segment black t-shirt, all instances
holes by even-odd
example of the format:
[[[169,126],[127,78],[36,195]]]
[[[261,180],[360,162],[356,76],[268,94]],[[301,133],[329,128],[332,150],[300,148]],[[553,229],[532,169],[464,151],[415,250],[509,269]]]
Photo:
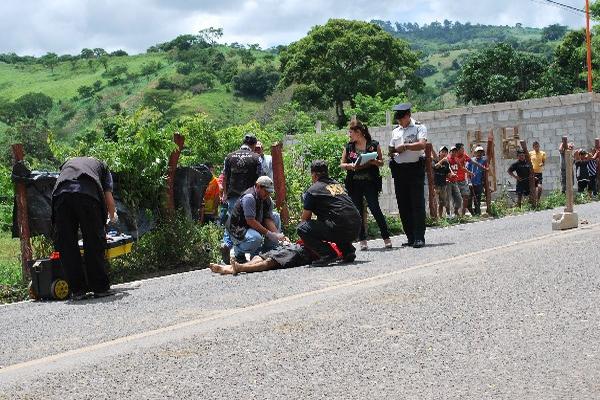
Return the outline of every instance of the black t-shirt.
[[[516,172],[517,176],[521,179],[528,178],[530,174],[531,170],[530,164],[526,161],[517,161],[510,166],[509,169],[510,172]]]
[[[434,164],[434,181],[436,186],[445,186],[447,183],[447,177],[450,172],[450,167],[448,161],[443,161],[440,166],[435,166],[435,161]]]
[[[224,164],[224,178],[226,182],[227,196],[239,196],[248,189],[253,186],[258,178],[262,173],[262,169],[261,160],[259,156],[248,148],[242,147],[241,149],[231,153],[226,158]]]
[[[359,212],[349,196],[345,191],[343,186],[334,180],[327,178],[321,178],[308,189],[304,199],[304,209],[311,211],[316,215],[318,220],[335,225],[341,228],[343,227],[348,229],[351,236],[356,228],[360,229],[361,221],[361,217]]]
[[[578,180],[589,180],[590,177],[588,165],[591,162],[588,160],[583,160],[579,161],[575,161],[576,172],[576,176]]]

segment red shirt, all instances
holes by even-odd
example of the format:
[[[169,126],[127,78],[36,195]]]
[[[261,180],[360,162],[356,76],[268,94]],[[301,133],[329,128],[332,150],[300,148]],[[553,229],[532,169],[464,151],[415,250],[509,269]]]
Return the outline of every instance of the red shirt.
[[[466,153],[461,156],[453,157],[449,155],[448,159],[451,171],[457,176],[449,177],[448,181],[452,183],[466,181],[466,174],[465,170],[467,161],[468,163],[471,159]]]

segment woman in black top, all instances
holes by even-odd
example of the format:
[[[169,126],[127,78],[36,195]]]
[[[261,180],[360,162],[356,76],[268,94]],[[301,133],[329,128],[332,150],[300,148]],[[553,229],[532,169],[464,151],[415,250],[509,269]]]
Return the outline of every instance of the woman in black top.
[[[345,182],[346,188],[354,203],[362,215],[364,207],[363,199],[366,199],[369,208],[379,227],[386,248],[391,248],[392,246],[386,220],[381,210],[378,200],[378,196],[383,186],[379,169],[383,164],[383,158],[379,143],[372,139],[367,127],[359,121],[354,121],[349,128],[350,139],[343,151],[341,163],[341,168],[347,170],[347,176]],[[355,165],[360,155],[373,152],[377,152],[377,157],[363,165]],[[366,232],[364,227],[365,221],[363,222],[359,237],[361,250],[367,250]]]

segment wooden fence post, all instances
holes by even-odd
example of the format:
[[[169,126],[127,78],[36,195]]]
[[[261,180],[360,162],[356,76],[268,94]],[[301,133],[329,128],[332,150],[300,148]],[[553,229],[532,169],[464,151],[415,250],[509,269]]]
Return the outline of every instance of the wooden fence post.
[[[600,188],[600,138],[596,138],[595,141],[595,152],[598,157],[596,160],[597,165],[596,166],[596,183],[595,187],[597,193]]]
[[[179,158],[184,145],[184,137],[178,133],[175,133],[173,137],[174,142],[176,143],[177,147],[171,154],[169,158],[168,164],[167,187],[167,211],[172,214],[175,208],[174,199],[174,180]]]
[[[535,179],[533,171],[533,167],[528,149],[527,144],[525,140],[521,140],[520,143],[522,149],[525,153],[526,160],[530,167],[529,184],[529,192],[530,190],[529,196],[530,202],[533,207],[536,207],[537,203],[537,197]]]
[[[431,218],[436,219],[438,218],[438,209],[437,205],[434,180],[433,173],[433,159],[432,155],[433,151],[433,147],[432,143],[427,143],[425,149],[426,161],[425,165],[428,183],[429,207],[430,214]]]
[[[321,134],[322,132],[322,122],[319,120],[317,120],[315,124],[315,131],[317,134]]]
[[[488,136],[487,143],[487,149],[486,153],[488,162],[488,169],[486,172],[484,169],[484,187],[486,203],[486,212],[489,216],[489,211],[491,208],[491,195],[492,191],[490,185],[490,175],[495,179],[495,175],[492,168],[495,168],[494,155],[494,142],[493,129]]]
[[[275,204],[280,213],[282,225],[286,227],[289,223],[289,211],[286,200],[286,190],[283,157],[283,145],[280,141],[271,146],[271,150],[273,173],[273,177],[275,189]]]
[[[29,271],[28,262],[32,260],[32,251],[30,237],[30,232],[28,214],[27,193],[25,184],[21,182],[17,182],[15,185],[15,190],[18,214],[17,215],[18,230],[20,241],[22,276],[23,281],[29,281],[31,277]],[[22,144],[13,144],[11,147],[14,160],[13,166],[18,162],[23,161],[24,157],[24,152]]]

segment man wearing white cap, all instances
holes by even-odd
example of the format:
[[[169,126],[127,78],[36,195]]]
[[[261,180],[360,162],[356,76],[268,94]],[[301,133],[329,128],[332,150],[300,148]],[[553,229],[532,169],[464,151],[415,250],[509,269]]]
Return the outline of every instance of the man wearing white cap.
[[[252,257],[277,247],[278,243],[286,240],[285,236],[279,232],[273,218],[273,203],[270,197],[274,190],[273,180],[266,176],[261,176],[257,180],[255,185],[244,192],[236,202],[226,224],[226,228],[233,242],[236,260],[240,263],[247,262],[245,253],[250,253]]]
[[[484,150],[482,146],[477,146],[474,150],[475,156],[468,165],[468,169],[472,174],[470,179],[472,188],[472,198],[474,207],[473,210],[474,215],[481,215],[481,199],[483,191],[484,177],[485,177],[484,172],[487,167],[487,159],[484,155]]]

